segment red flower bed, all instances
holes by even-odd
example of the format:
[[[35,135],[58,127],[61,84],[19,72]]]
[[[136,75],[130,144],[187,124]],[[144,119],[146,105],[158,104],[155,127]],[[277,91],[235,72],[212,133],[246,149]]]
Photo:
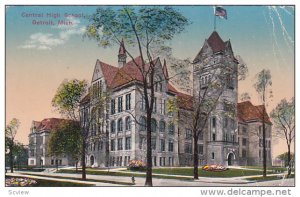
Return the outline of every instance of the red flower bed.
[[[210,171],[217,172],[226,171],[227,169],[225,166],[216,164],[212,164],[214,165],[206,165],[201,168],[206,171]]]

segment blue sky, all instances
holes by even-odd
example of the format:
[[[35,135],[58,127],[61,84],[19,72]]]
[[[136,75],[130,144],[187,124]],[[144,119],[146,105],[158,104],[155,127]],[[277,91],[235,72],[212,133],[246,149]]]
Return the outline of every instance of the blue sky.
[[[6,114],[7,121],[14,117],[19,118],[21,122],[20,133],[17,137],[19,141],[26,143],[30,125],[32,120],[41,120],[48,117],[60,117],[51,106],[51,100],[59,84],[65,79],[75,78],[91,80],[94,65],[97,59],[117,66],[117,46],[104,49],[99,47],[94,41],[83,38],[84,27],[88,22],[82,18],[69,19],[73,21],[75,25],[67,27],[32,25],[32,20],[40,18],[22,17],[22,13],[60,13],[62,20],[65,13],[74,14],[93,14],[97,7],[93,6],[8,6],[6,10]],[[254,75],[263,68],[270,69],[273,77],[273,87],[274,97],[268,108],[269,112],[283,98],[291,98],[294,94],[294,8],[286,6],[224,6],[228,15],[228,20],[217,18],[217,31],[224,41],[230,39],[235,55],[240,55],[249,68],[249,75],[247,79],[239,84],[239,94],[246,91],[250,93],[254,104],[261,104],[252,86]],[[176,36],[169,44],[173,49],[174,56],[180,58],[189,58],[193,59],[201,48],[204,42],[212,32],[214,23],[213,6],[175,6],[183,15],[190,19],[191,23],[184,32]],[[49,20],[44,17],[40,20]],[[52,21],[57,22],[58,18]],[[21,94],[23,97],[16,96]]]

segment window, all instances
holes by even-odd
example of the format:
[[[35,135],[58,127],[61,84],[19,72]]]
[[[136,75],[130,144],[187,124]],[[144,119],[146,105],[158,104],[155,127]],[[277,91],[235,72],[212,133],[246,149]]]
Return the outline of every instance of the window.
[[[123,106],[122,100],[122,96],[120,97],[118,97],[118,112],[122,112],[123,110],[122,104]]]
[[[111,102],[111,114],[115,114],[115,99],[112,99]]]
[[[131,108],[131,94],[129,93],[130,94],[126,94],[126,110],[130,110]]]
[[[51,165],[54,165],[54,161],[55,160],[51,159]]]
[[[226,128],[227,128],[228,124],[228,118],[226,117],[224,117],[224,122],[223,127]]]
[[[173,136],[175,128],[174,123],[170,123],[169,128],[169,134],[172,134]]]
[[[144,148],[146,144],[145,145],[146,141],[144,137],[140,137],[139,145],[139,149],[142,149],[140,150],[144,149]]]
[[[242,145],[245,146],[247,145],[247,140],[248,139],[244,138],[242,140]]]
[[[123,142],[122,144],[123,140],[122,138],[119,138],[118,141],[117,147],[118,145],[118,150],[123,150]]]
[[[216,128],[216,117],[213,117],[212,120],[212,128]]]
[[[174,144],[172,140],[169,140],[169,144],[168,149],[169,152],[173,152],[174,148]]]
[[[226,77],[226,84],[227,88],[232,89],[233,89],[233,82],[232,75],[231,74],[227,74]]]
[[[214,159],[215,157],[215,155],[213,151],[211,154],[211,158]]]
[[[113,138],[111,141],[111,151],[115,151],[115,140]]]
[[[160,151],[165,151],[165,140],[164,139],[160,139]]]
[[[157,99],[158,98],[154,97],[153,106],[153,113],[156,113],[157,111]]]
[[[131,137],[126,137],[125,140],[125,150],[130,150],[131,148]]]
[[[125,127],[126,131],[130,131],[131,129],[131,119],[128,115],[128,117],[126,117],[125,122]]]
[[[142,96],[141,103],[141,110],[144,111],[146,110],[146,107],[145,98],[146,97]]]
[[[247,157],[247,153],[245,149],[243,149],[242,152],[242,158],[246,158]]]
[[[151,146],[152,150],[156,150],[156,138],[151,138]]]
[[[186,129],[185,138],[186,139],[191,139],[192,137],[192,133],[191,129]]]
[[[212,141],[216,141],[216,134],[214,132],[212,135]]]
[[[111,133],[115,133],[116,128],[115,121],[113,119],[111,122]]]
[[[202,131],[199,135],[198,141],[199,140],[203,140],[203,133]]]
[[[103,141],[101,141],[103,140],[99,141],[98,146],[98,150],[102,150],[103,148]]]
[[[118,132],[122,132],[123,130],[123,122],[121,117],[118,121],[117,127],[118,131]]]
[[[165,123],[162,119],[159,123],[159,131],[161,132],[165,132]]]
[[[138,130],[142,131],[146,131],[146,119],[143,115],[140,119],[140,129]]]
[[[198,154],[203,155],[203,144],[198,144]]]
[[[190,143],[186,143],[184,149],[185,151],[183,152],[191,154],[192,152],[192,144]]]
[[[247,128],[245,127],[242,128],[243,133],[247,133]]]
[[[259,126],[259,134],[261,137],[262,133],[262,126]]]
[[[151,119],[151,132],[156,132],[157,125],[157,121],[155,119]]]

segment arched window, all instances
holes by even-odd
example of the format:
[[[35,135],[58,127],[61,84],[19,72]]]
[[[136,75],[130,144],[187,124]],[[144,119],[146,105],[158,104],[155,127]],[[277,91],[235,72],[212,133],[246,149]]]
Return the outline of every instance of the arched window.
[[[153,117],[151,120],[151,130],[152,132],[156,132],[157,128],[157,122]]]
[[[146,131],[146,119],[143,115],[140,119],[140,129],[138,130],[142,131]]]
[[[122,132],[123,130],[123,122],[121,117],[118,121],[117,126],[118,132]]]
[[[170,123],[169,125],[169,129],[167,130],[169,130],[169,134],[174,134],[175,128],[174,123]]]
[[[125,129],[126,131],[131,130],[131,119],[129,115],[127,118],[126,116],[125,123]]]
[[[162,119],[159,123],[159,131],[161,132],[165,132],[165,123]]]
[[[115,121],[113,119],[111,122],[111,133],[115,133],[116,125],[115,126]]]

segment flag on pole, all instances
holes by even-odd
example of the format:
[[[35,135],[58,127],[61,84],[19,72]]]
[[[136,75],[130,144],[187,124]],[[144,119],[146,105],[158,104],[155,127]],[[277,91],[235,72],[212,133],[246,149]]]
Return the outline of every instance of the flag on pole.
[[[224,8],[220,6],[216,6],[215,9],[215,16],[219,16],[219,17],[227,19],[227,12]]]

